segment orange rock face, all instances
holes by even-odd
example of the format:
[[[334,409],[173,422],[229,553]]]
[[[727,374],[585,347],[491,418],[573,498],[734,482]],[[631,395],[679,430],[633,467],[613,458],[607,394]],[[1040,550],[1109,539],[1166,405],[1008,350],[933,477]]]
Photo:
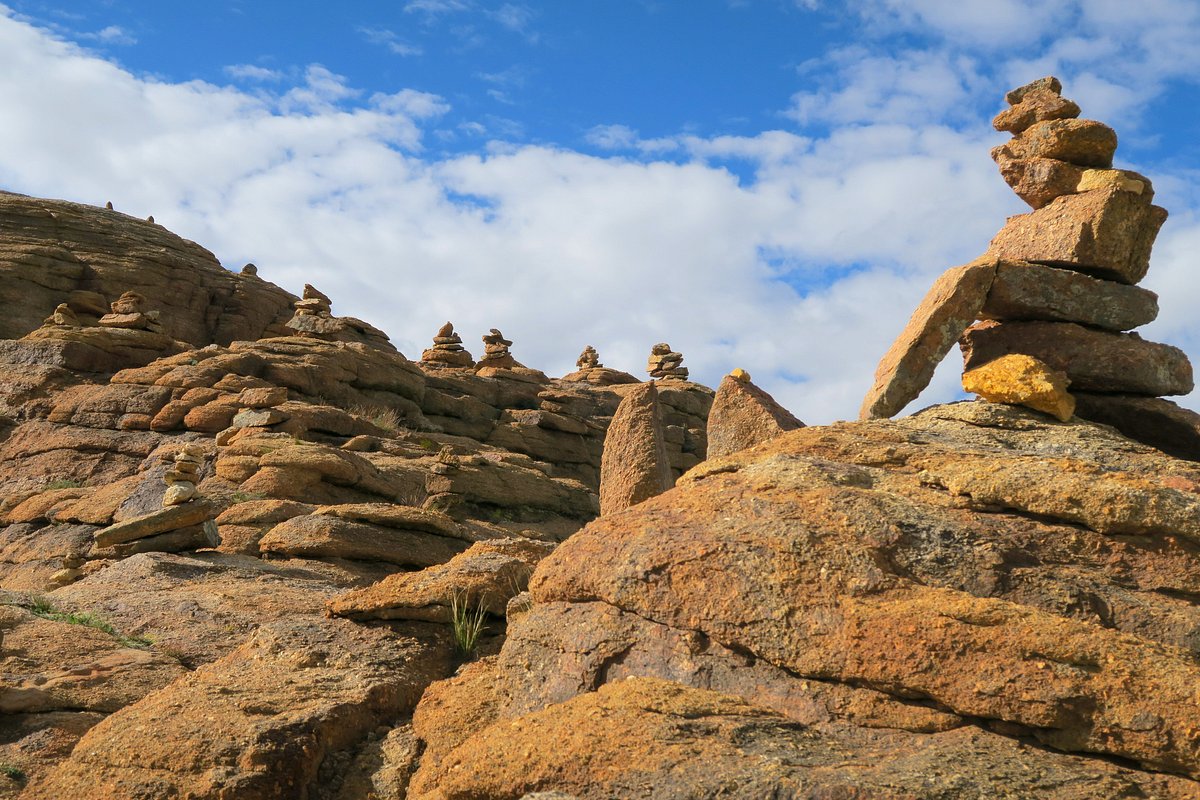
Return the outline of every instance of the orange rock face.
[[[530,584],[534,606],[514,620],[496,665],[501,691],[492,726],[463,739],[417,778],[425,797],[519,797],[523,792],[556,790],[582,797],[635,796],[658,777],[684,796],[713,796],[709,781],[730,774],[762,793],[828,779],[844,791],[870,792],[872,768],[900,783],[909,766],[949,757],[954,767],[924,778],[959,782],[953,796],[986,797],[1004,780],[1017,780],[1025,796],[1071,797],[1070,781],[1173,798],[1196,793],[1199,768],[1195,608],[1173,598],[1200,589],[1200,470],[1087,423],[1061,425],[1015,407],[978,403],[936,407],[909,418],[800,429],[691,473],[673,490],[623,514],[601,517],[543,561]],[[625,759],[650,770],[627,788],[613,740],[650,755],[683,740],[710,770],[694,775],[673,759]],[[777,754],[814,753],[796,773],[722,747],[747,742],[779,741]],[[838,743],[836,759],[816,754],[772,727],[785,720],[801,724],[812,748]],[[677,716],[706,721],[687,732],[674,726],[669,696],[692,710]],[[747,738],[721,734],[723,713],[758,719],[735,724]],[[842,774],[846,746],[862,769]],[[1091,755],[1110,755],[1137,767],[1117,767]],[[1028,750],[1021,740],[1041,742],[1049,750]],[[702,697],[677,685],[719,692]],[[666,686],[626,678],[671,680]]]
[[[1063,422],[1070,420],[1075,408],[1075,399],[1067,392],[1068,380],[1065,373],[1051,369],[1044,363],[1029,356],[1015,354],[1002,357],[964,373],[962,380],[963,389],[992,402],[1020,405],[1050,414]]]
[[[615,414],[606,434],[601,471],[600,501],[602,514],[613,513],[637,504],[668,489],[673,483],[665,444],[663,417],[655,382],[635,386],[626,394]]]
[[[719,387],[709,414],[707,433],[709,458],[716,458],[768,440],[784,432],[805,426],[802,422],[778,403],[767,393],[749,381],[748,376],[744,380],[732,375],[724,379]]]

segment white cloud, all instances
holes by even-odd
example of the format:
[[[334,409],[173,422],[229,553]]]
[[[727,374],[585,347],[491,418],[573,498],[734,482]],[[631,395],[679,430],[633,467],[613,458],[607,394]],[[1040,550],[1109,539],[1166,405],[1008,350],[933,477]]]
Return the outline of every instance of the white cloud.
[[[153,213],[158,221],[214,250],[228,265],[256,262],[262,276],[295,291],[309,281],[334,297],[334,312],[362,317],[385,329],[407,355],[416,356],[442,322],[450,318],[477,352],[479,334],[496,325],[515,341],[515,356],[554,375],[568,371],[585,343],[597,346],[606,364],[640,374],[650,344],[665,340],[684,353],[695,377],[711,384],[738,365],[809,423],[854,416],[879,358],[937,274],[982,252],[1006,215],[1022,210],[986,156],[997,138],[974,108],[994,82],[952,49],[875,56],[871,70],[846,53],[834,54],[835,77],[806,96],[822,99],[802,112],[829,129],[808,135],[780,129],[751,136],[674,136],[644,140],[628,125],[599,126],[586,134],[593,147],[625,150],[624,157],[595,157],[558,147],[522,145],[513,120],[489,119],[438,132],[442,136],[493,136],[484,153],[439,159],[423,155],[423,141],[448,107],[442,98],[410,90],[368,96],[323,66],[308,66],[300,86],[256,87],[253,93],[197,82],[171,84],[142,78],[0,13],[0,70],[25,79],[0,83],[0,183],[11,189],[101,204],[108,199],[137,217]],[[1164,294],[1163,317],[1153,334],[1200,349],[1189,316],[1197,298],[1188,261],[1200,242],[1200,223],[1185,209],[1168,223],[1151,278]],[[952,355],[921,403],[957,396],[957,366]],[[1162,193],[1194,200],[1187,180],[1154,177]],[[724,166],[735,159],[753,167],[753,181],[738,177]],[[1098,70],[1094,92],[1125,84]],[[448,5],[421,0],[414,13]],[[659,153],[674,160],[644,162]]]
[[[421,56],[424,51],[421,47],[402,40],[398,34],[391,30],[383,28],[363,27],[357,29],[368,42],[384,47],[391,53],[404,57]]]
[[[117,25],[110,25],[96,32],[79,34],[81,39],[98,42],[107,45],[129,46],[136,44],[138,40],[132,33]]]
[[[277,82],[283,79],[283,72],[255,65],[245,64],[224,66],[223,71],[233,79],[266,82]]]

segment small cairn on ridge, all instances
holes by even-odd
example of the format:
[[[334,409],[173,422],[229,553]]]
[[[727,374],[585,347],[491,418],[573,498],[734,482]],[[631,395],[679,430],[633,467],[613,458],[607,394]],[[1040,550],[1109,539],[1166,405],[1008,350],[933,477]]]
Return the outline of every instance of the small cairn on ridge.
[[[650,376],[655,379],[687,381],[689,373],[688,368],[681,366],[683,355],[672,350],[668,343],[658,343],[653,346],[647,362],[647,370]]]
[[[332,302],[330,298],[309,284],[304,284],[302,298],[294,303],[295,315],[284,325],[298,336],[329,341],[354,342],[366,344],[391,351],[395,350],[384,332],[364,321],[353,317],[335,317],[331,312]]]
[[[189,501],[196,497],[199,470],[204,461],[204,453],[193,446],[186,445],[173,457],[173,463],[163,477],[167,487],[162,503],[164,507],[178,505]]]
[[[484,354],[475,367],[477,371],[484,368],[501,369],[513,369],[521,366],[512,356],[509,349],[514,342],[505,338],[498,328],[492,328],[489,333],[481,337],[484,344]]]
[[[60,303],[54,310],[42,323],[48,326],[73,327],[79,327],[80,323],[79,318],[67,303]]]
[[[925,388],[938,364],[959,338],[964,357],[964,388],[987,399],[1029,406],[1067,420],[1072,414],[1112,424],[1131,437],[1162,447],[1146,415],[1155,416],[1166,426],[1187,415],[1196,456],[1200,456],[1200,417],[1161,399],[1162,395],[1187,394],[1193,387],[1192,367],[1185,354],[1176,347],[1146,341],[1131,331],[1158,316],[1157,295],[1135,285],[1147,274],[1151,247],[1168,212],[1152,204],[1153,188],[1145,176],[1111,167],[1118,139],[1110,127],[1094,120],[1078,119],[1079,106],[1061,97],[1060,81],[1048,76],[1008,93],[1009,108],[994,119],[995,128],[1013,133],[1013,139],[991,151],[1005,181],[1035,210],[1010,218],[979,260],[949,270],[939,278],[881,362],[861,413],[862,418],[893,417]]]
[[[563,376],[563,380],[570,381],[580,381],[598,385],[608,385],[632,383],[639,383],[638,379],[628,373],[606,367],[600,362],[598,353],[594,347],[589,344],[585,348],[577,360],[577,370]]]
[[[455,331],[452,322],[446,322],[438,331],[433,340],[433,347],[423,351],[421,357],[421,363],[425,366],[437,368],[470,368],[475,366],[475,362],[472,356],[465,348],[460,337]]]
[[[104,315],[99,318],[98,324],[103,327],[139,330],[146,330],[154,332],[161,332],[163,327],[160,318],[160,311],[144,311],[143,306],[145,299],[143,295],[133,291],[126,291],[110,305],[110,313]]]

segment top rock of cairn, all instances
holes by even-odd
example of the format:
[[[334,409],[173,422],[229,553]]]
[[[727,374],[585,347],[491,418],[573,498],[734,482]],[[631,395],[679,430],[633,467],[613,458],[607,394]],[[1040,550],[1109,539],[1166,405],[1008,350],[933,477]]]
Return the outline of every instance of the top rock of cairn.
[[[475,366],[475,362],[472,356],[465,348],[460,337],[455,331],[451,322],[446,322],[438,331],[433,340],[433,347],[423,351],[421,358],[422,365],[437,368],[470,368]]]
[[[979,395],[1045,409],[1047,386],[1069,386],[1078,403],[1076,414],[1115,425],[1128,435],[1156,444],[1155,423],[1146,419],[1147,409],[1159,408],[1163,424],[1183,410],[1157,397],[1191,392],[1193,371],[1185,353],[1171,346],[1149,342],[1127,331],[1154,320],[1158,311],[1156,295],[1135,285],[1147,274],[1152,245],[1168,213],[1154,204],[1150,181],[1137,173],[1111,168],[1118,138],[1111,128],[1094,120],[1078,119],[1079,106],[1061,96],[1060,81],[1048,76],[1007,93],[1009,107],[994,119],[996,129],[1013,133],[1013,139],[991,151],[1004,179],[1034,210],[1009,219],[981,259],[947,271],[939,278],[878,367],[875,384],[863,404],[861,417],[891,417],[916,398],[928,383],[936,366],[960,337],[967,373],[989,364],[989,370],[965,381]],[[1141,419],[1121,421],[1112,404],[1136,399]],[[1069,418],[1073,404],[1060,397],[1050,402],[1059,418]],[[1031,357],[1046,369],[1024,360],[993,364],[1015,354]],[[1200,417],[1196,417],[1196,452],[1200,455]]]

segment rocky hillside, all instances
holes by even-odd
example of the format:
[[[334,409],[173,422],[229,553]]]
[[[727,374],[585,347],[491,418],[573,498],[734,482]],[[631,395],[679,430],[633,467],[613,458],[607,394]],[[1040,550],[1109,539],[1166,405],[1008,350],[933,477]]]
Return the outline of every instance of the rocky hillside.
[[[648,344],[647,382],[605,366],[589,344],[572,374],[555,379],[519,362],[520,346],[491,328],[478,355],[448,321],[416,361],[404,357],[373,324],[334,313],[334,301],[311,285],[293,296],[247,269],[230,274],[204,248],[113,210],[0,194],[0,285],[13,306],[0,355],[0,798],[103,800],[604,800],[608,798],[1200,798],[1200,417],[1160,396],[1190,390],[1191,366],[1181,352],[1126,333],[1158,313],[1154,295],[1137,287],[1163,216],[1142,176],[1110,168],[1116,135],[1063,98],[1055,80],[1016,89],[996,124],[1015,138],[994,154],[1005,178],[1036,210],[1011,220],[984,258],[944,274],[881,364],[860,421],[809,428],[735,368],[715,392],[694,382],[669,343]],[[961,336],[966,387],[982,397],[893,420]],[[1092,251],[1117,259],[1096,272]]]

